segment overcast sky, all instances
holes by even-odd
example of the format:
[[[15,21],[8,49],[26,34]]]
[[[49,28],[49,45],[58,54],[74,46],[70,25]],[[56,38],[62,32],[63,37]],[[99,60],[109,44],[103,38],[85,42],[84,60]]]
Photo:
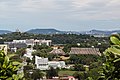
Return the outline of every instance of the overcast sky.
[[[120,30],[120,0],[0,0],[0,29],[5,29],[15,31],[17,28],[21,30],[21,31],[25,31],[30,29],[41,28],[54,28],[60,30],[66,30],[79,31],[83,31],[95,29],[104,30]]]

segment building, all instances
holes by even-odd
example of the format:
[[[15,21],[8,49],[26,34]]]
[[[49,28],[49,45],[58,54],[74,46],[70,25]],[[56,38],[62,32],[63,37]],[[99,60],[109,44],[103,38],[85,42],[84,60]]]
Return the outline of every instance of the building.
[[[39,40],[35,39],[37,40],[31,39],[27,39],[25,40],[14,40],[11,42],[4,42],[4,44],[7,44],[11,50],[15,52],[16,50],[17,49],[22,48],[26,48],[30,46],[33,47],[34,45],[38,45],[47,44],[45,45],[50,46],[52,42],[52,40]]]
[[[8,45],[10,49],[13,48],[19,49],[22,48],[27,48],[27,45],[24,43],[12,43],[8,44]]]
[[[50,46],[52,42],[52,40],[40,40],[34,39],[36,40],[32,39],[28,39],[24,40],[14,40],[11,42],[4,42],[7,44],[13,43],[16,44],[20,43],[18,44],[22,43],[26,44],[28,47],[28,45],[35,46],[33,45],[38,45],[47,44],[45,45]]]
[[[36,56],[35,55],[35,60],[36,68],[42,70],[48,70],[49,69],[48,62],[48,58],[43,58]]]
[[[73,48],[72,46],[70,53],[68,54],[88,54],[97,55],[101,55],[101,54],[98,48]]]
[[[40,40],[34,39],[36,40],[32,39],[28,39],[27,38],[26,43],[29,47],[30,44],[30,46],[39,45],[46,44],[44,45],[50,46],[52,42],[52,40]]]
[[[43,58],[36,56],[35,55],[35,60],[36,68],[40,69],[41,70],[47,70],[51,68],[49,67],[53,67],[54,69],[58,68],[62,69],[60,68],[65,68],[66,66],[64,61],[48,61],[48,58]]]
[[[4,53],[7,54],[8,48],[9,47],[5,44],[0,44],[0,50],[4,50]]]
[[[49,67],[53,67],[54,69],[58,68],[62,69],[60,68],[65,68],[66,66],[64,61],[49,61],[48,63]]]
[[[38,45],[47,44],[45,45],[50,46],[52,42],[52,40],[39,40],[40,44]]]
[[[26,43],[26,40],[13,40],[12,43]]]
[[[26,54],[24,54],[24,56],[30,58],[32,61],[33,56],[32,55],[33,52],[37,50],[33,50],[32,48],[27,48],[26,50]]]
[[[16,50],[22,48],[27,48],[27,46],[24,42],[24,40],[16,41],[18,40],[14,40],[11,42],[4,42],[4,44],[7,44],[9,49],[14,52],[18,51]]]

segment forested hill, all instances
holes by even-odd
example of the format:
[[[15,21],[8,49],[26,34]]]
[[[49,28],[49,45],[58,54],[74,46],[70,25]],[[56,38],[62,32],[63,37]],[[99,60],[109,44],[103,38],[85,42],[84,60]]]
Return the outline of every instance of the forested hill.
[[[14,32],[12,33],[4,34],[0,35],[0,37],[3,37],[4,41],[11,41],[15,39],[51,39],[52,40],[54,44],[70,44],[68,43],[72,44],[71,43],[87,42],[85,43],[90,42],[95,43],[93,42],[97,40],[99,42],[103,41],[103,39],[106,40],[107,39],[108,41],[108,38],[96,38],[92,36],[88,35],[84,35],[80,34],[81,35],[71,34],[53,34],[49,35],[37,34],[25,33],[27,32],[23,33],[18,32]]]
[[[61,34],[65,32],[54,29],[32,29],[28,31],[27,32],[27,33],[40,34]]]

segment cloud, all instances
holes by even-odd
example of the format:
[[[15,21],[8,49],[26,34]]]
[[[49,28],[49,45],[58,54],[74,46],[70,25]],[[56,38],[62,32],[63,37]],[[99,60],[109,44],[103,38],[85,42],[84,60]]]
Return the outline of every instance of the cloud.
[[[9,15],[6,13],[12,14],[12,12],[16,14],[16,13],[18,14],[22,14],[23,11],[23,15],[29,13],[27,12],[34,13],[59,13],[57,14],[61,13],[64,17],[64,15],[67,17],[66,15],[74,17],[74,18],[81,17],[81,19],[88,19],[86,18],[91,19],[91,18],[96,19],[119,19],[120,17],[120,9],[119,11],[120,4],[120,0],[1,0],[0,3],[0,12],[3,12],[1,13],[0,14],[2,15],[6,15],[4,14]]]
[[[44,26],[48,26],[67,25],[72,25],[72,26],[76,25],[80,25],[88,24],[92,23],[92,27],[95,21],[102,21],[100,24],[105,21],[106,22],[107,20],[110,21],[116,22],[117,20],[117,23],[120,22],[120,9],[119,11],[120,4],[120,0],[0,0],[0,22],[4,24],[21,25],[31,25]],[[113,24],[115,24],[114,22]],[[96,23],[95,25],[97,25]],[[82,23],[83,21],[83,24]],[[80,23],[82,24],[79,24]]]

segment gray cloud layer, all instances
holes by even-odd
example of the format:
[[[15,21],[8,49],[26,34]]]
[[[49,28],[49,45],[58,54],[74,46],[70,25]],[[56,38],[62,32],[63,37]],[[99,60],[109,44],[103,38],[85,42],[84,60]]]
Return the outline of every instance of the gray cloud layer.
[[[106,25],[106,29],[110,27],[111,30],[114,26],[114,28],[118,29],[120,24],[120,9],[119,11],[120,4],[120,0],[0,0],[0,21],[1,25],[0,26],[7,26],[7,28],[12,25],[12,29],[16,28],[15,26],[30,26],[25,28],[25,29],[32,28],[32,26],[37,26],[51,27],[61,29],[64,27],[67,27],[63,29],[70,30],[75,30],[82,29],[84,30],[94,28],[101,29],[105,27]],[[72,28],[73,26],[77,26],[73,28]],[[22,27],[21,29],[23,29]],[[14,25],[14,28],[13,27]]]

